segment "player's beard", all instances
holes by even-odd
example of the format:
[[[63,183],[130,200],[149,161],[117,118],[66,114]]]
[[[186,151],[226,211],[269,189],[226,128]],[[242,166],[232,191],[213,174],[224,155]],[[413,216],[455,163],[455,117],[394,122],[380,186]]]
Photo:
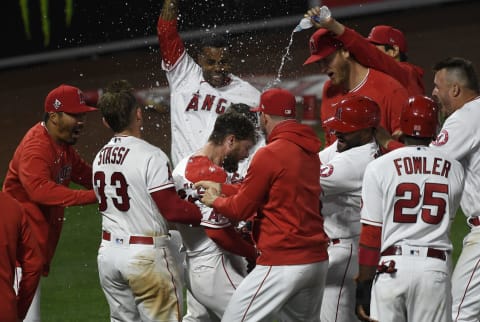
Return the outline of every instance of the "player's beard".
[[[227,172],[234,173],[238,170],[238,159],[236,155],[232,153],[230,154],[229,154],[224,158],[222,166]]]

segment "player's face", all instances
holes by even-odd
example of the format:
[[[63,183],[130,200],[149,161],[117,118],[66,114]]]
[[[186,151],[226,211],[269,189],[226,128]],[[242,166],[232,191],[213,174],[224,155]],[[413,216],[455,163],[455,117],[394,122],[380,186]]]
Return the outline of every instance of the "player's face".
[[[198,60],[200,66],[202,67],[204,79],[213,87],[222,87],[228,85],[230,81],[229,75],[231,71],[231,65],[230,56],[228,52],[227,48],[204,47],[200,55]]]
[[[368,133],[372,133],[370,129],[362,129],[356,131],[345,133],[335,131],[334,133],[338,140],[337,145],[337,151],[342,152],[355,147],[360,146],[365,144],[371,140],[371,135],[370,138]]]
[[[86,113],[75,114],[71,114],[63,112],[56,112],[51,115],[51,121],[55,126],[55,131],[54,135],[56,140],[70,145],[74,145],[77,141],[80,136],[84,126],[86,119]]]
[[[250,149],[253,147],[253,142],[249,140],[235,140],[231,149],[227,154],[224,159],[223,163],[223,167],[226,171],[231,172],[235,172],[238,168],[238,163],[249,156]]]
[[[347,82],[349,68],[348,63],[345,58],[344,51],[340,50],[339,49],[325,58],[318,61],[317,63],[319,66],[321,73],[326,74],[330,78],[332,85],[338,86]]]
[[[452,114],[455,110],[452,103],[451,97],[452,83],[448,81],[446,68],[441,70],[437,71],[434,77],[434,88],[432,92],[432,97],[438,104],[440,106],[442,115],[446,118]]]

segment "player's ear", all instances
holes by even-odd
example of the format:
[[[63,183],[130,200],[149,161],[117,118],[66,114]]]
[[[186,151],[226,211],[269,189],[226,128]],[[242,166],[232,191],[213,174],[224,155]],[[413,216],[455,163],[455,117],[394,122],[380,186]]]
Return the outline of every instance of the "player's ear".
[[[454,97],[456,97],[460,95],[460,87],[458,83],[454,83],[452,86],[452,93]]]
[[[49,122],[55,125],[59,124],[58,123],[58,121],[59,113],[55,112],[48,112],[49,117],[48,118]]]
[[[102,122],[104,126],[110,129],[111,129],[108,123],[105,119],[106,118],[102,117]]]

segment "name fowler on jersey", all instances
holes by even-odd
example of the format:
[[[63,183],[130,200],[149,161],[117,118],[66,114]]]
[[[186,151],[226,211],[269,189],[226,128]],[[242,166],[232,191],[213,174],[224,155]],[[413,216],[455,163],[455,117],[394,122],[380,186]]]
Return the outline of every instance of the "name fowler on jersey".
[[[448,175],[451,168],[451,162],[437,157],[433,159],[433,162],[429,163],[430,159],[426,157],[404,157],[402,158],[398,158],[393,160],[394,165],[399,176],[405,175],[420,174],[430,174],[442,176],[448,179]]]
[[[201,103],[201,98],[198,90],[192,97],[186,108],[185,112],[192,111],[198,111],[199,109],[205,111],[211,111],[215,105],[215,112],[218,114],[223,114],[225,111],[227,106],[229,105],[227,100],[223,98],[219,97],[218,100],[216,95],[207,94],[203,99]]]
[[[114,147],[108,146],[106,147],[105,147],[99,152],[99,156],[97,165],[108,164],[117,164],[122,165],[124,161],[130,150],[131,149],[123,147],[117,146]]]

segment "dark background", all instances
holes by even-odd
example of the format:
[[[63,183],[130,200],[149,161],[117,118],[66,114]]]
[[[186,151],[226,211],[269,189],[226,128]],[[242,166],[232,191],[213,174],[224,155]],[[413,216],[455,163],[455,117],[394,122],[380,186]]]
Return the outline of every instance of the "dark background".
[[[43,102],[48,92],[62,83],[71,84],[85,90],[99,89],[116,79],[127,79],[137,88],[153,88],[167,85],[164,73],[160,67],[160,59],[156,46],[152,47],[38,64],[34,65],[0,70],[0,126],[3,136],[0,152],[0,175],[4,174],[13,152],[26,131],[43,117]],[[462,1],[445,4],[358,17],[339,19],[365,36],[373,25],[386,24],[395,26],[404,32],[408,42],[410,61],[425,69],[425,85],[429,96],[432,89],[433,75],[431,68],[435,62],[448,56],[461,56],[473,61],[477,67],[480,60],[480,24],[478,20],[480,1]],[[293,25],[289,25],[273,30],[254,30],[234,36],[235,49],[234,72],[243,77],[269,75],[273,78],[276,74],[283,54],[289,42]],[[308,39],[313,31],[309,30],[294,35],[289,58],[285,61],[283,78],[295,79],[318,73],[316,66],[302,66],[303,61],[308,57]],[[111,6],[99,1],[97,7],[106,15],[120,21],[120,15],[113,15],[115,3],[122,3],[122,7],[114,10],[128,13],[125,17],[146,15],[141,21],[144,25],[142,32],[154,33],[161,4],[147,0],[148,10],[139,6],[137,1],[128,2],[128,10],[124,8],[125,1],[107,1]],[[89,115],[85,134],[76,146],[87,161],[92,161],[95,154],[112,134],[102,126],[98,112]],[[146,111],[145,138],[168,153],[170,148],[170,128],[168,114]],[[196,21],[202,24],[211,24],[217,19],[217,15],[203,13],[199,11],[186,21]],[[84,9],[75,8],[72,24],[72,29]],[[3,40],[2,52],[10,49],[13,45]],[[88,14],[84,12],[84,19],[90,23],[95,24]],[[89,31],[85,29],[82,39],[86,39]],[[233,17],[221,12],[218,17]],[[31,23],[32,32],[38,28]],[[13,29],[24,29],[20,24]],[[57,29],[52,23],[51,32]],[[28,1],[33,5],[40,1]],[[195,9],[203,5],[195,3]],[[8,19],[8,21],[18,20],[21,24],[21,19]],[[253,6],[255,1],[247,1]],[[125,35],[124,30],[117,35]],[[32,8],[30,16],[34,16]]]

